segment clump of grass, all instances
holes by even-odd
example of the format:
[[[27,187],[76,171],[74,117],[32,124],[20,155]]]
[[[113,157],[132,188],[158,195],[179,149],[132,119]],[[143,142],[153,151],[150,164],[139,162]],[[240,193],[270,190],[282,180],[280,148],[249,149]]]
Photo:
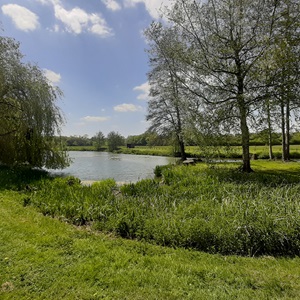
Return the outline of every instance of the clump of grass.
[[[30,203],[37,207],[46,215],[55,216],[65,220],[67,220],[77,225],[84,225],[91,221],[96,220],[106,219],[114,202],[115,196],[113,192],[116,187],[116,183],[113,179],[108,179],[104,181],[95,183],[90,186],[82,186],[79,180],[77,180],[73,177],[69,177],[65,178],[56,178],[50,181],[46,180],[41,183],[39,191],[32,195]]]
[[[237,170],[237,164],[221,164],[210,165],[198,164],[194,166],[171,166],[160,168],[161,181],[149,179],[124,185],[118,189],[114,180],[107,180],[88,186],[83,186],[72,179],[73,184],[68,184],[71,178],[61,179],[57,178],[52,181],[44,181],[39,190],[30,196],[30,203],[39,208],[44,214],[58,217],[78,225],[89,224],[102,231],[111,232],[127,238],[143,240],[166,246],[191,248],[213,253],[248,255],[300,255],[300,220],[298,216],[300,209],[300,190],[298,172],[285,172],[281,169],[281,175],[269,171],[262,165],[260,170],[250,174],[243,174]],[[283,164],[278,165],[283,168]]]

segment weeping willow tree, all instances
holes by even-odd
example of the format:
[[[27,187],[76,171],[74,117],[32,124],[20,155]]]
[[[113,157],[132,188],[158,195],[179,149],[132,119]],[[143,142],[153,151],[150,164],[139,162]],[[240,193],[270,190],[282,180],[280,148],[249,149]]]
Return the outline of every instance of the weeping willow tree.
[[[45,76],[43,72],[38,66],[22,62],[22,54],[19,49],[19,44],[13,39],[5,37],[0,37],[0,162],[9,165],[14,165],[27,164],[33,167],[62,168],[68,165],[69,161],[66,153],[62,151],[62,147],[55,136],[60,134],[60,128],[64,120],[56,101],[63,95],[59,88],[52,86]]]

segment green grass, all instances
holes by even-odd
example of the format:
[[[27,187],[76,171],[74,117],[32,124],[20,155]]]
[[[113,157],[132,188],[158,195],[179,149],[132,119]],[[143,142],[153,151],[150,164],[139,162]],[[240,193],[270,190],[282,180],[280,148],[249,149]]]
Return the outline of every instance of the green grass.
[[[37,185],[30,188],[23,200],[25,205],[33,205],[43,213],[77,225],[89,225],[100,231],[111,233],[125,238],[141,240],[165,246],[189,248],[213,253],[234,254],[249,256],[265,255],[286,256],[300,255],[300,221],[299,216],[300,206],[299,163],[290,163],[259,161],[254,161],[252,165],[255,172],[250,174],[244,174],[238,171],[238,164],[219,164],[207,165],[202,163],[195,166],[169,166],[161,168],[162,181],[147,179],[133,184],[126,184],[119,188],[113,180],[107,180],[88,186],[83,186],[74,178],[47,180],[40,181]]]
[[[210,157],[236,159],[242,159],[242,150],[241,146],[223,147],[212,148],[210,147],[205,147],[201,148],[197,146],[187,146],[186,151],[187,155],[191,157]],[[155,155],[166,156],[173,156],[173,147],[169,146],[156,146],[152,147],[144,146],[137,146],[134,148],[128,149],[125,147],[121,147],[119,152],[129,154]],[[268,146],[250,146],[250,154],[256,154],[257,158],[262,159],[268,159],[269,157]],[[290,155],[292,159],[300,159],[300,145],[290,145]],[[281,146],[276,144],[273,148],[273,154],[276,159],[281,159]]]
[[[95,146],[67,146],[66,149],[68,151],[96,151],[96,150]]]
[[[254,258],[215,255],[189,250],[160,247],[141,241],[131,241],[93,231],[88,227],[75,227],[55,219],[43,216],[30,206],[22,207],[24,196],[21,192],[0,191],[0,299],[7,299],[197,299],[299,299],[300,289],[300,259],[266,257]]]
[[[173,156],[173,147],[171,146],[154,146],[150,147],[146,146],[136,146],[135,148],[131,148],[121,147],[120,152],[127,154],[145,155],[162,156]]]

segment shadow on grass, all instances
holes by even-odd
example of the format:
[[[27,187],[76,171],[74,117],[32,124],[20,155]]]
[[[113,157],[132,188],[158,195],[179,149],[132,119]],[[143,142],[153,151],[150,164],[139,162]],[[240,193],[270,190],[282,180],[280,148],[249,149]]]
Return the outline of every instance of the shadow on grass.
[[[241,172],[239,168],[240,166],[239,164],[235,164],[234,168],[229,168],[225,166],[219,165],[214,166],[214,165],[208,167],[208,175],[212,176],[217,178],[219,182],[232,182],[237,184],[252,183],[258,184],[260,185],[273,187],[292,184],[300,184],[300,163],[298,168],[293,166],[289,170],[287,167],[283,168],[279,168],[274,165],[274,168],[266,167],[262,165],[253,167],[254,172],[248,173]]]
[[[0,190],[16,190],[18,191],[26,189],[31,189],[36,183],[42,179],[51,178],[48,172],[44,170],[36,169],[32,169],[28,167],[10,167],[1,165],[0,168]]]

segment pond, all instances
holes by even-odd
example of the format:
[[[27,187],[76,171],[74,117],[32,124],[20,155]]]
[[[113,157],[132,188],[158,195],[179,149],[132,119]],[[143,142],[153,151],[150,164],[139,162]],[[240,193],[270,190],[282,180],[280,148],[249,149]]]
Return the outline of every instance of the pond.
[[[118,182],[135,182],[142,179],[154,177],[154,168],[158,165],[166,165],[170,163],[175,163],[176,159],[174,158],[157,156],[139,155],[117,154],[113,153],[89,151],[70,151],[69,156],[73,162],[68,168],[61,170],[48,170],[52,173],[67,176],[71,175],[76,177],[83,181],[96,181],[109,178],[113,178]]]

